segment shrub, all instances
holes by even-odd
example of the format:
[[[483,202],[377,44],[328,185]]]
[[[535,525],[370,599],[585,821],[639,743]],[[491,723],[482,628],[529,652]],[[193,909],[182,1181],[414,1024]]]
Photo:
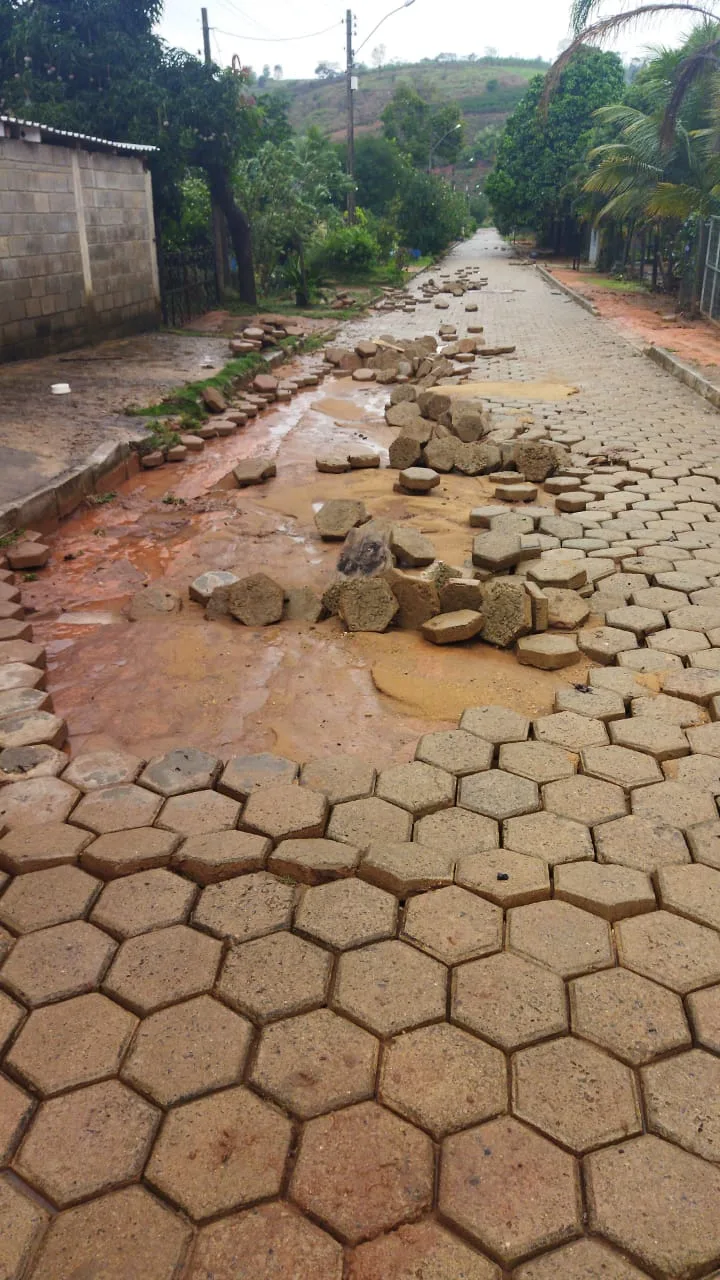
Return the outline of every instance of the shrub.
[[[364,225],[340,227],[329,232],[319,248],[318,260],[326,270],[350,273],[360,272],[367,269],[380,260],[380,248],[375,237]]]

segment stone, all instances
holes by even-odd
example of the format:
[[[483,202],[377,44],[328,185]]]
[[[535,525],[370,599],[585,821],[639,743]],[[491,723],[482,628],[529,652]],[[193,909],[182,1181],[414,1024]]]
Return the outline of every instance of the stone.
[[[431,564],[436,558],[434,546],[424,535],[411,527],[404,527],[396,523],[392,528],[390,540],[390,549],[401,565],[412,567],[421,567]]]
[[[228,761],[217,784],[219,791],[237,800],[245,800],[256,790],[269,784],[294,782],[298,775],[299,767],[295,762],[271,753],[262,753],[255,755],[234,757]]]
[[[0,792],[0,828],[26,828],[32,826],[58,825],[65,822],[74,808],[79,794],[76,790],[57,778],[51,776],[32,779],[3,786]],[[47,713],[36,713],[43,716]]]
[[[9,783],[44,777],[56,777],[65,770],[67,762],[67,754],[43,743],[24,747],[10,748],[0,751],[0,781]]]
[[[50,555],[50,548],[39,541],[19,541],[6,549],[6,553],[8,565],[14,570],[24,570],[41,568],[47,565]]]
[[[695,861],[720,869],[720,822],[713,820],[709,822],[702,823],[688,829],[686,837]]]
[[[539,809],[540,803],[538,787],[533,781],[499,769],[492,769],[479,774],[470,775],[461,779],[459,789],[459,802],[462,807],[500,821]]]
[[[85,915],[100,889],[100,883],[75,866],[61,865],[19,876],[9,886],[0,900],[0,922],[17,934],[24,934],[80,918]]]
[[[696,1039],[701,1045],[717,1054],[720,1050],[720,986],[714,986],[693,993],[687,997],[687,1005]]]
[[[455,884],[429,892],[416,895],[407,906],[401,937],[413,943],[424,951],[447,964],[456,964],[500,949],[502,944],[502,918],[500,910]]]
[[[587,747],[608,744],[608,732],[603,722],[583,716],[575,712],[560,712],[541,717],[534,722],[533,727],[536,740],[550,743],[563,747],[572,752],[576,753]]]
[[[268,859],[268,870],[279,876],[289,876],[298,882],[313,885],[328,879],[351,875],[355,870],[360,859],[360,851],[349,844],[325,839],[306,839],[282,840]]]
[[[237,941],[243,941],[289,927],[295,896],[294,888],[264,870],[210,885],[204,889],[193,914],[193,923],[221,938],[229,937]]]
[[[222,943],[184,925],[175,925],[132,937],[122,943],[104,981],[104,990],[136,1013],[143,1015],[212,989],[222,953]]]
[[[578,637],[578,645],[582,652],[595,661],[606,664],[613,663],[622,652],[638,648],[636,637],[630,632],[616,627],[605,626],[580,630]]]
[[[7,1176],[0,1178],[0,1219],[3,1223],[3,1233],[0,1242],[0,1274],[11,1280],[27,1272],[27,1265],[35,1252],[49,1219],[46,1210],[20,1191]]]
[[[400,471],[414,467],[420,463],[423,456],[423,444],[416,436],[402,431],[389,445],[389,466]]]
[[[499,706],[487,706],[467,708],[463,713],[460,722],[460,728],[474,734],[495,745],[526,740],[530,729],[530,721],[523,715],[510,709]]]
[[[625,705],[621,696],[611,691],[601,689],[588,685],[576,685],[560,688],[555,694],[555,710],[559,712],[571,712],[607,722],[618,719],[623,719],[625,715]]]
[[[404,489],[413,493],[426,493],[440,484],[440,475],[430,468],[415,466],[411,466],[399,471],[399,485]]]
[[[648,1280],[647,1273],[640,1271],[623,1257],[596,1239],[583,1238],[544,1255],[520,1267],[515,1273],[516,1280],[596,1280],[601,1277],[605,1280]]]
[[[661,868],[658,874],[659,897],[662,907],[715,929],[720,929],[720,872],[700,863],[692,866],[673,866]]]
[[[464,729],[425,734],[419,741],[416,750],[416,759],[457,776],[462,776],[490,768],[493,756],[492,745],[483,741]]]
[[[627,790],[663,780],[663,775],[658,764],[649,755],[613,745],[613,746],[589,748],[582,752],[583,773],[620,786]]]
[[[338,755],[312,761],[303,765],[300,775],[300,783],[325,794],[330,805],[370,796],[373,792],[376,774],[374,766],[359,757],[348,755]]]
[[[295,929],[339,951],[392,937],[395,933],[398,905],[396,898],[391,894],[361,880],[352,878],[308,889],[301,896],[295,915]]]
[[[396,569],[390,569],[385,576],[385,580],[390,589],[398,607],[395,616],[396,624],[403,629],[417,630],[441,611],[438,587],[433,580],[422,574],[415,572],[406,572]]]
[[[328,1009],[316,1010],[263,1028],[251,1076],[252,1082],[266,1095],[304,1120],[370,1098],[374,1095],[379,1045],[375,1037]]]
[[[589,830],[584,824],[546,811],[542,811],[522,816],[511,818],[503,823],[503,841],[506,848],[529,853],[555,867],[562,863],[593,859],[593,845]]]
[[[702,725],[698,727],[684,726],[688,728],[687,737],[693,752],[697,752],[714,756],[720,756],[720,722],[716,721],[715,723]]]
[[[519,471],[532,483],[541,484],[569,461],[568,451],[562,445],[538,441],[521,441],[514,447],[512,457]]]
[[[328,838],[346,842],[366,851],[375,840],[405,841],[410,839],[412,828],[412,817],[408,812],[377,797],[371,797],[334,805],[326,832]]]
[[[63,781],[85,792],[97,790],[110,786],[134,783],[144,763],[140,758],[129,753],[112,751],[96,751],[75,756],[70,764],[64,769]]]
[[[145,1018],[139,1028],[122,1068],[122,1078],[164,1108],[237,1083],[240,1079],[252,1040],[252,1027],[246,1020],[209,996],[201,996],[159,1011]]]
[[[685,699],[671,697],[663,693],[659,693],[653,696],[649,696],[633,699],[631,706],[632,716],[638,718],[654,718],[676,724],[682,728],[686,728],[703,723],[706,719],[707,713],[702,707]]]
[[[91,914],[91,921],[119,939],[184,922],[189,914],[197,894],[196,887],[165,869],[154,869],[115,880],[104,888]]]
[[[632,812],[637,815],[647,817],[665,825],[684,829],[716,817],[717,811],[714,798],[703,791],[678,781],[671,780],[638,789],[631,793]]]
[[[690,1035],[680,998],[672,992],[626,969],[616,968],[578,978],[570,984],[570,1005],[573,1030],[584,1038],[593,1041],[632,1066],[639,1066],[671,1050],[690,1046]]]
[[[132,596],[127,609],[127,616],[130,621],[145,621],[154,620],[179,613],[182,609],[182,599],[178,592],[171,588],[160,584],[152,584],[147,586],[141,591]]]
[[[241,579],[228,589],[228,611],[233,618],[247,626],[266,626],[281,621],[284,604],[284,593],[282,588],[271,578],[265,574],[259,573]]]
[[[233,468],[233,475],[238,488],[242,488],[262,484],[268,479],[273,477],[278,473],[275,461],[269,458],[260,456],[243,460]]]
[[[234,830],[225,830],[203,835],[191,836],[183,841],[182,846],[172,855],[172,865],[198,883],[204,885],[226,880],[247,872],[257,871],[263,868],[273,845],[268,838]]]
[[[414,828],[414,840],[451,859],[457,856],[476,853],[497,847],[498,841],[498,824],[489,818],[462,808],[453,808],[439,811],[417,821]]]
[[[127,784],[105,788],[83,795],[72,814],[73,823],[99,834],[119,832],[152,825],[162,805],[162,798],[141,786]]]
[[[524,665],[530,665],[545,670],[553,670],[572,665],[579,660],[580,656],[575,637],[545,634],[522,637],[517,641],[516,654],[519,662]]]
[[[507,946],[512,950],[539,962],[566,978],[609,967],[613,964],[613,952],[609,925],[603,920],[568,903],[553,899],[511,909],[508,916]],[[622,927],[633,922],[621,922],[618,928]]]
[[[546,811],[577,822],[592,826],[624,816],[627,811],[627,801],[624,793],[620,787],[592,777],[577,775],[568,779],[547,784],[543,788],[543,803]]]
[[[635,816],[629,816],[604,824],[594,832],[599,863],[616,863],[648,873],[652,873],[664,865],[690,862],[690,856],[681,832],[659,821]]]
[[[226,411],[228,407],[227,401],[221,392],[215,386],[209,385],[202,388],[201,396],[204,403],[211,413],[221,413]]]
[[[484,621],[482,636],[486,642],[505,648],[509,647],[532,629],[532,607],[531,600],[522,583],[506,579],[496,579],[487,585],[484,595]]]
[[[331,1005],[337,1012],[349,1014],[352,1020],[385,1038],[431,1020],[441,1020],[445,1013],[447,972],[444,966],[401,941],[388,940],[343,953],[337,964],[336,980]]]
[[[677,1143],[684,1148],[707,1160],[718,1161],[718,1098],[720,1094],[720,1064],[714,1056],[697,1048],[666,1061],[645,1066],[641,1073],[649,1130]]]
[[[558,866],[555,873],[555,897],[597,914],[610,921],[655,910],[656,905],[654,891],[649,877],[646,873],[627,867],[602,865],[592,862]]]
[[[449,613],[467,609],[482,613],[483,599],[482,584],[474,578],[451,578],[439,587],[440,612]]]
[[[509,849],[498,849],[486,850],[482,855],[472,854],[462,856],[456,864],[455,879],[457,883],[504,907],[516,906],[550,897],[550,883],[548,869],[540,859],[527,856]]]
[[[227,956],[217,988],[217,995],[232,1007],[261,1023],[304,1012],[325,1003],[332,959],[327,953],[293,934],[283,931],[254,939],[233,947]]]
[[[166,800],[161,813],[157,819],[158,826],[186,836],[234,828],[237,824],[242,806],[236,801],[211,789],[206,789],[173,796]]]
[[[220,772],[222,763],[218,758],[192,748],[176,748],[163,756],[151,761],[143,771],[140,777],[140,784],[166,797],[179,795],[185,792],[194,792],[212,787]]]
[[[453,776],[444,770],[419,761],[398,765],[380,771],[376,783],[376,795],[382,799],[406,809],[418,818],[442,808],[451,806],[455,798],[455,782]]]
[[[242,816],[241,824],[243,828],[271,838],[275,840],[320,837],[324,835],[328,812],[328,804],[324,794],[290,784],[278,783],[255,790],[247,800]]]
[[[0,992],[0,1053],[4,1050],[25,1016],[25,1011],[23,1007],[12,1000],[4,992]]]
[[[663,910],[619,922],[615,929],[619,960],[622,965],[683,995],[697,988],[720,980],[720,940],[714,931]]]
[[[338,593],[338,611],[342,620],[350,631],[368,631],[381,632],[386,630],[399,610],[399,604],[388,583],[378,578],[352,580],[343,582]]]
[[[443,613],[424,622],[420,628],[424,638],[437,645],[460,642],[471,639],[482,631],[484,622],[484,615],[469,608],[447,613]]]
[[[188,1280],[215,1280],[232,1275],[240,1259],[248,1274],[266,1280],[285,1280],[295,1268],[297,1275],[311,1275],[318,1280],[341,1280],[343,1262],[341,1246],[285,1202],[276,1202],[258,1206],[222,1219],[201,1229],[194,1250]]]
[[[430,1131],[435,1140],[440,1140],[448,1133],[489,1118],[505,1109],[507,1097],[505,1062],[501,1053],[455,1027],[443,1023],[410,1032],[392,1041],[384,1057],[379,1086],[379,1099],[407,1119]]]
[[[138,1023],[133,1015],[98,993],[89,993],[33,1010],[4,1060],[16,1076],[43,1098],[116,1075]]]
[[[204,573],[197,577],[190,585],[188,593],[190,599],[205,606],[209,600],[216,588],[230,586],[238,581],[238,577],[233,573],[221,570],[212,570]]]
[[[529,565],[527,571],[528,577],[546,592],[548,588],[570,590],[577,590],[585,585],[587,578],[586,571],[581,561],[572,559],[569,552],[567,559],[542,559]]]
[[[669,760],[689,754],[689,742],[680,727],[659,718],[649,717],[635,717],[631,719],[615,721],[608,725],[613,743],[624,748],[650,755],[657,761]]]
[[[324,503],[315,513],[314,517],[316,526],[323,540],[343,540],[351,529],[367,522],[370,518],[363,502],[344,499],[333,499]]]
[[[706,636],[700,632],[677,628],[668,628],[647,637],[647,644],[651,649],[683,658],[688,657],[695,652],[710,649],[710,643]]]
[[[350,1280],[384,1280],[391,1276],[396,1280],[413,1280],[422,1275],[444,1280],[498,1280],[498,1269],[483,1256],[429,1218],[401,1228],[351,1250],[348,1276]]]
[[[410,894],[439,886],[452,884],[454,865],[453,858],[446,853],[433,850],[423,844],[408,841],[403,843],[383,842],[371,846],[363,858],[359,872],[363,879],[403,898]]]
[[[501,533],[491,530],[478,535],[473,539],[472,556],[473,565],[484,568],[496,573],[514,567],[523,557],[523,550],[519,536],[511,533]]]
[[[127,831],[122,830],[104,835],[93,841],[81,854],[82,867],[104,879],[110,879],[157,867],[167,866],[181,839],[177,834],[148,827],[141,827]]]
[[[15,944],[1,971],[4,985],[15,995],[32,1008],[93,990],[99,984],[116,948],[115,942],[99,930],[83,921],[73,921],[24,935]]]

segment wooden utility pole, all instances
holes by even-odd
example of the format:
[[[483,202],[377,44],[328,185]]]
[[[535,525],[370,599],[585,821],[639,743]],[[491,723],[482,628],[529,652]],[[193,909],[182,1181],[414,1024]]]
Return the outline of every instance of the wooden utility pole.
[[[204,6],[201,10],[202,29],[203,35],[204,59],[206,65],[210,65],[212,61],[210,41],[210,33],[208,15],[208,10]]]
[[[219,299],[223,297],[229,277],[228,262],[227,228],[224,216],[217,204],[213,200],[212,207],[213,241],[217,287]],[[202,7],[201,14],[204,55],[204,61],[207,66],[212,65],[208,11],[206,7]]]
[[[347,196],[347,213],[349,226],[355,224],[356,206],[355,177],[354,126],[354,83],[353,66],[354,62],[353,47],[353,14],[349,8],[346,12],[346,80],[347,102],[347,171],[351,184]]]

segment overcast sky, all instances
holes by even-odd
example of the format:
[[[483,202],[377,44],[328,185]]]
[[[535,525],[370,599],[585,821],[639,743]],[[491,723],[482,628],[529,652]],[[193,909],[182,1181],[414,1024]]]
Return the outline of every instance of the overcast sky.
[[[567,37],[570,0],[504,0],[500,3],[480,0],[414,0],[412,6],[390,17],[359,53],[359,60],[370,63],[373,48],[384,44],[387,58],[413,62],[443,52],[483,55],[487,48],[497,49],[500,54],[553,59]],[[259,71],[265,64],[282,66],[284,78],[311,77],[319,60],[344,64],[344,31],[345,0],[242,0],[207,0],[214,58],[225,66],[237,52],[243,65],[250,65]],[[198,53],[202,46],[200,12],[202,0],[166,0],[160,32],[170,43]],[[616,47],[625,57],[642,52],[649,44],[672,43],[677,35],[691,25],[687,17],[684,22],[670,20],[624,34]],[[352,5],[358,27],[354,46],[358,49],[375,25],[401,0],[358,0]],[[621,6],[608,1],[608,13]]]

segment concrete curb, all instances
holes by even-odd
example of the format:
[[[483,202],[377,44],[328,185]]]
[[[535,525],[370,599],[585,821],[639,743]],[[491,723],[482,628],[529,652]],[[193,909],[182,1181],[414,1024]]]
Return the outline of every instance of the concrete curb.
[[[558,280],[545,268],[539,264],[535,264],[536,271],[546,282],[562,292],[593,316],[599,317],[600,313],[593,303],[592,303],[580,293]]]
[[[643,354],[684,384],[708,401],[716,408],[720,408],[720,388],[716,386],[665,349],[654,345],[643,347]]]

